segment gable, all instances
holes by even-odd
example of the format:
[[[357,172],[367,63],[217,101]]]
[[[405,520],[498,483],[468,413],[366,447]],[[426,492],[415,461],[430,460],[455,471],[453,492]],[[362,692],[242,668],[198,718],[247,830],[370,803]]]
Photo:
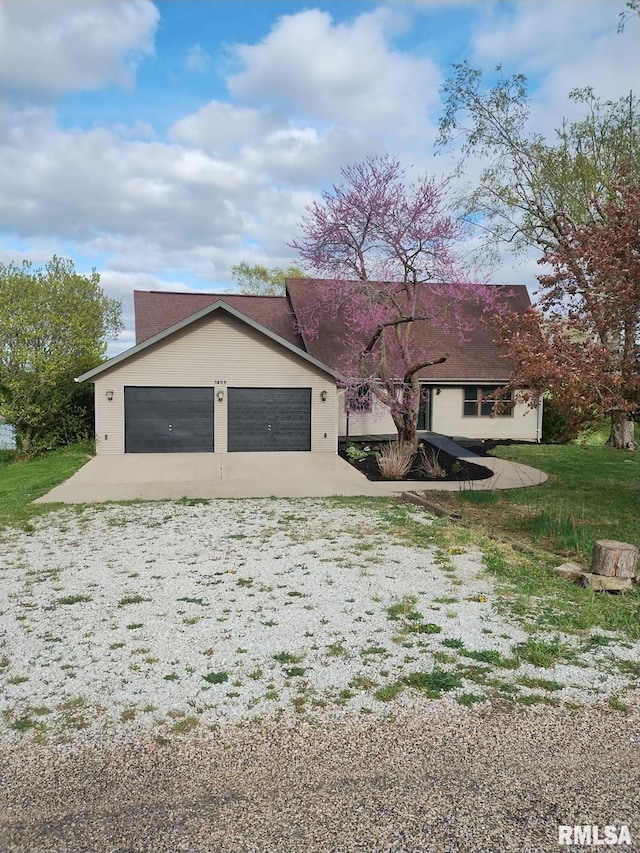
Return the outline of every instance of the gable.
[[[202,320],[213,315],[217,312],[229,315],[283,349],[334,378],[335,374],[332,369],[292,343],[276,334],[222,300],[218,300],[214,303],[140,343],[76,378],[78,382],[89,381],[126,361],[130,361],[148,350],[150,351],[167,340],[178,335],[189,334],[191,327],[196,328]],[[242,351],[231,355],[236,358],[242,358]]]
[[[284,340],[303,350],[304,346],[302,339],[296,328],[295,316],[287,296],[251,296],[239,294],[192,293],[160,291],[134,291],[134,302],[136,345],[159,334],[183,320],[221,301],[242,313]]]

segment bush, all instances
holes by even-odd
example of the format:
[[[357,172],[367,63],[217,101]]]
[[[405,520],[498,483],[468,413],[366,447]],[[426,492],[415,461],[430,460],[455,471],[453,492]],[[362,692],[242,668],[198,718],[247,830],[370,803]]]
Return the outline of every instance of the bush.
[[[419,449],[419,468],[421,473],[425,476],[432,479],[439,479],[446,477],[446,471],[439,461],[439,450],[429,446],[422,444]]]
[[[399,441],[396,441],[385,444],[377,455],[377,462],[383,477],[388,480],[394,480],[404,478],[410,469],[415,455],[414,451],[410,446]]]

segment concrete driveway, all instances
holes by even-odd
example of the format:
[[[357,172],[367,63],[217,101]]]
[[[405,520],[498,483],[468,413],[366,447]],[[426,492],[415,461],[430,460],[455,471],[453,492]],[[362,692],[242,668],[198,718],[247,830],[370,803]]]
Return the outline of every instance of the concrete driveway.
[[[494,471],[494,475],[484,480],[457,482],[372,482],[335,453],[281,453],[169,454],[130,454],[94,457],[69,479],[35,501],[39,503],[59,502],[72,504],[139,499],[152,500],[190,498],[302,497],[398,495],[407,490],[484,490],[517,488],[541,484],[548,476],[537,469],[493,458],[483,458],[481,464]]]
[[[136,499],[152,499],[263,497],[322,497],[336,495],[382,495],[390,493],[378,484],[371,482],[335,453],[312,453],[274,452],[276,453],[130,454],[94,457],[68,480],[40,498],[36,502],[84,503]]]

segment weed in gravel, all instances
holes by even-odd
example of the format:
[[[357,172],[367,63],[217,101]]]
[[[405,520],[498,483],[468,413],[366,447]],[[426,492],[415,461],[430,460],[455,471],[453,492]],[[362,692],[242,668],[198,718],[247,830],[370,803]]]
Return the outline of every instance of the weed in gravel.
[[[342,643],[333,643],[326,647],[327,654],[332,657],[344,657],[348,654],[347,650]]]
[[[270,688],[272,689],[268,689],[264,695],[265,700],[272,701],[276,701],[279,696],[278,691],[274,688]]]
[[[432,698],[439,698],[442,692],[452,690],[461,686],[461,681],[455,674],[439,668],[435,668],[430,672],[416,672],[403,677],[402,682],[408,686],[422,691]]]
[[[20,717],[15,720],[9,724],[9,728],[14,731],[21,732],[25,732],[31,729],[36,727],[37,723],[29,717]]]
[[[183,719],[179,720],[171,726],[171,732],[175,734],[182,735],[188,734],[198,727],[200,723],[198,718],[192,716],[190,717],[184,717]]]
[[[88,602],[92,600],[90,596],[81,595],[72,595],[63,597],[56,599],[55,604],[58,605],[75,605],[73,604]]]
[[[359,673],[353,677],[349,683],[349,687],[355,689],[365,690],[367,691],[377,686],[374,680],[363,674]]]
[[[442,641],[442,645],[449,648],[456,649],[464,649],[464,642],[457,638],[447,638]]]
[[[441,651],[437,651],[433,653],[433,659],[437,662],[443,664],[449,664],[457,662],[457,656],[453,654],[449,654]]]
[[[120,715],[120,721],[125,722],[133,721],[136,716],[136,709],[132,708],[126,708]]]
[[[194,604],[204,607],[208,607],[210,605],[201,598],[189,597],[182,597],[177,599],[178,601],[183,602]],[[130,601],[126,603],[138,603],[136,602],[132,602]],[[140,599],[143,600],[150,600],[148,599]]]
[[[552,640],[544,640],[531,637],[526,642],[517,644],[514,651],[521,659],[541,668],[548,668],[561,661],[574,661],[576,656],[573,650],[557,636]]]
[[[403,689],[403,684],[396,682],[384,686],[375,691],[374,696],[378,701],[385,702],[393,701]]]
[[[466,692],[456,697],[456,702],[463,706],[468,707],[476,703],[484,701],[484,697],[480,696],[480,695],[468,692]]]
[[[143,627],[143,623],[131,623],[126,625],[127,630],[135,630]]]
[[[179,680],[179,676],[175,673],[171,673],[164,676],[163,675],[163,680],[170,682]]]
[[[137,594],[133,594],[135,595],[126,596],[121,599],[118,603],[118,607],[122,608],[123,607],[148,601],[152,600]]]
[[[422,614],[414,609],[418,601],[417,596],[404,596],[401,600],[390,605],[386,610],[388,620],[395,621],[404,619],[415,620],[419,620],[423,618]]]
[[[122,648],[126,645],[124,642],[116,642],[109,645],[109,650],[116,650]]]
[[[201,677],[210,684],[219,684],[224,683],[228,681],[228,673],[225,671],[218,672],[211,672],[206,674]]]
[[[374,645],[364,649],[363,649],[361,653],[363,656],[380,655],[387,657],[389,656],[386,648],[382,646]]]
[[[612,656],[610,659],[621,673],[628,675],[635,678],[640,678],[640,662],[614,657]]]
[[[621,700],[619,696],[615,695],[611,695],[608,700],[608,705],[614,710],[625,712],[629,711],[629,705]]]
[[[18,685],[29,681],[29,678],[25,676],[14,676],[7,680],[7,684],[14,685]]]
[[[523,676],[518,679],[518,683],[526,687],[534,689],[540,689],[548,691],[557,691],[563,689],[563,685],[553,680]]]
[[[283,651],[272,656],[274,660],[281,664],[293,664],[300,663],[304,659],[304,655],[296,655],[289,652]]]
[[[252,680],[256,681],[263,677],[263,671],[261,668],[257,668],[248,674],[248,677]]]
[[[283,672],[287,678],[294,677],[299,677],[304,676],[307,670],[306,668],[298,666],[291,667],[283,667]]]

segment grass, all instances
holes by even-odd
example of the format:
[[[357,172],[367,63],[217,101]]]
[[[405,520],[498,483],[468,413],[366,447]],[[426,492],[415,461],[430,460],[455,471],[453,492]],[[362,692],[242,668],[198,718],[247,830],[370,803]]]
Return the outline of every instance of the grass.
[[[0,450],[0,527],[15,526],[30,530],[30,520],[60,506],[56,504],[33,505],[32,501],[67,479],[88,461],[93,451],[89,442],[84,442],[56,450],[31,460],[17,462],[15,450]]]
[[[640,545],[640,529],[637,522],[640,511],[640,454],[614,450],[600,446],[572,445],[514,445],[495,448],[492,453],[499,458],[528,465],[545,471],[550,479],[541,486],[497,492],[457,492],[437,496],[460,510],[466,520],[479,523],[491,530],[524,540],[547,550],[589,562],[594,540],[599,539],[613,539]]]

